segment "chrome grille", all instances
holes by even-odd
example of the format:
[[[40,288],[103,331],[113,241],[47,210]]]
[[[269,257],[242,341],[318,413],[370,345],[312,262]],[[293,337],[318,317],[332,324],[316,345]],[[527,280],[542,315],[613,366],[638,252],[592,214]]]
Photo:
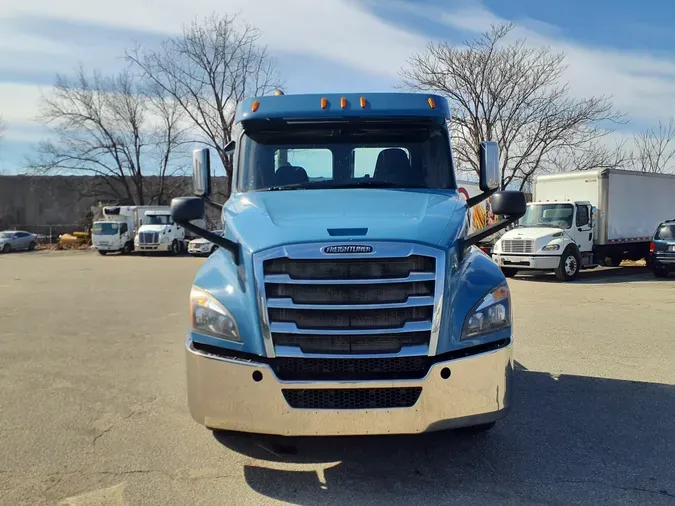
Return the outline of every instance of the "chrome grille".
[[[377,409],[403,407],[411,407],[416,403],[422,391],[422,387],[406,387],[400,388],[322,389],[281,389],[284,397],[290,406],[297,409]]]
[[[159,243],[159,233],[155,232],[139,232],[139,244],[155,244]]]
[[[534,253],[534,241],[532,240],[512,239],[514,240],[502,240],[502,253],[514,253],[518,254],[523,253]]]
[[[413,244],[375,243],[373,253],[341,254],[322,254],[320,248],[326,244],[288,246],[256,255],[254,263],[259,289],[259,299],[268,356],[292,356],[303,353],[348,354],[398,353],[408,346],[413,354],[435,354],[434,322],[442,291],[445,270],[443,253],[434,249]]]

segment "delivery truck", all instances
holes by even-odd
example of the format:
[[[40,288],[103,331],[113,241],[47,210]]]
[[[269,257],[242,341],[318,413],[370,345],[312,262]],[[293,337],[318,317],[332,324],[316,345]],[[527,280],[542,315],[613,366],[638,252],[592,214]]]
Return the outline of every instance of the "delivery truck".
[[[603,169],[535,177],[533,188],[533,202],[528,204],[526,213],[512,230],[505,233],[493,247],[493,257],[508,278],[520,271],[554,271],[559,280],[567,281],[575,279],[581,270],[603,265],[616,266],[624,259],[639,260],[647,257],[652,235],[661,222],[675,217],[675,175],[656,174],[614,169]]]

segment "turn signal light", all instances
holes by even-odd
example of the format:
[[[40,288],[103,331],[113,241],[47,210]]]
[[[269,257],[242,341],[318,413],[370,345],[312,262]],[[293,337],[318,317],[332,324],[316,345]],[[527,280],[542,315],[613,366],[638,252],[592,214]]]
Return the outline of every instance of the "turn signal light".
[[[252,106],[251,108],[252,112],[256,112],[258,110],[260,103],[259,105],[259,101],[255,100],[254,102],[253,100]]]
[[[322,109],[326,109],[328,104],[328,102],[326,98],[324,96],[321,100],[320,104]]]

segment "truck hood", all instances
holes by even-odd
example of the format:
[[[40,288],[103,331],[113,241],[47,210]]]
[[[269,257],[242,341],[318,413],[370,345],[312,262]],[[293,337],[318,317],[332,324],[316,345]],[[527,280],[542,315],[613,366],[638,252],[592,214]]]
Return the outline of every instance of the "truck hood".
[[[169,225],[142,225],[138,230],[138,232],[158,232],[160,233],[164,231]]]
[[[536,240],[549,237],[555,234],[564,233],[562,229],[554,227],[521,227],[508,231],[500,239],[531,239]]]
[[[231,195],[223,211],[223,215],[227,237],[242,244],[247,251],[254,252],[289,243],[314,242],[332,242],[388,240],[412,241],[434,245],[445,245],[453,241],[465,223],[466,207],[459,199],[456,191],[388,189],[342,189],[332,190],[263,191]]]

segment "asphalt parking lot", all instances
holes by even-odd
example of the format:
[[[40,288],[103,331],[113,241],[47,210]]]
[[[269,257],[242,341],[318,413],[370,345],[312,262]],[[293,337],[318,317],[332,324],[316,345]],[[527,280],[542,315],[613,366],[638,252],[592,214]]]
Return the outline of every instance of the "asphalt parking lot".
[[[194,274],[203,260],[185,257],[101,257],[90,252],[37,252],[0,255],[0,504],[126,505],[249,504],[465,504],[675,504],[675,277],[659,281],[639,267],[586,271],[578,282],[562,284],[550,276],[510,280],[514,301],[517,373],[515,406],[509,417],[487,434],[473,438],[450,433],[362,438],[290,439],[213,434],[192,421],[186,407],[183,351],[188,293]]]

